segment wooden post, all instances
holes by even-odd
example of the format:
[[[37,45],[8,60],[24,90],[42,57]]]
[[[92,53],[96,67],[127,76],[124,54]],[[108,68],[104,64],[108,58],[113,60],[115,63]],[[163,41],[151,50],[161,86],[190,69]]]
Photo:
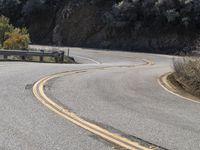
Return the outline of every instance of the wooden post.
[[[43,60],[43,56],[40,56],[40,62],[41,62],[45,61]],[[44,53],[44,50],[40,50],[40,52]]]
[[[25,56],[21,56],[21,59],[24,61],[25,60]]]
[[[43,62],[43,56],[40,56],[40,62]]]
[[[55,62],[58,63],[59,62],[58,57],[59,56],[55,56]]]
[[[4,55],[4,59],[6,59],[7,61],[8,56],[6,55]]]
[[[62,51],[61,54],[61,61],[63,64],[64,60],[64,51]]]
[[[54,52],[55,62],[58,63],[59,61],[59,52]]]
[[[70,49],[68,47],[68,52],[67,56],[69,57]]]

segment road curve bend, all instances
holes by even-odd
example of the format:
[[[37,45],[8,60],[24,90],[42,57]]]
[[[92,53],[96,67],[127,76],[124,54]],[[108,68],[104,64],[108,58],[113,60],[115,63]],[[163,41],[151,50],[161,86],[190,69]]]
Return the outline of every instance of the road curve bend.
[[[0,62],[0,79],[1,83],[0,112],[1,119],[0,126],[0,149],[5,150],[9,149],[18,150],[32,149],[36,150],[49,149],[78,149],[82,150],[91,149],[165,149],[196,150],[200,149],[200,116],[199,118],[200,105],[184,99],[166,91],[161,87],[157,81],[160,76],[165,73],[171,71],[171,57],[169,56],[140,53],[122,52],[117,52],[102,50],[93,50],[77,48],[70,48],[70,55],[74,57],[80,64],[47,64],[16,62]],[[32,46],[39,48],[51,49],[51,47]],[[68,48],[59,48],[64,50]]]

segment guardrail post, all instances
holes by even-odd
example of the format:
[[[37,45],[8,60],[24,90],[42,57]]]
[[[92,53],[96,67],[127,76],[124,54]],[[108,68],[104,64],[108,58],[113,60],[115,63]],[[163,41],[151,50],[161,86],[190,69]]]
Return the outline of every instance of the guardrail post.
[[[59,61],[58,60],[58,56],[55,56],[55,62],[58,63]]]
[[[59,53],[58,52],[54,52],[54,54],[55,62],[58,63],[59,61]]]
[[[43,56],[40,56],[40,62],[43,62]],[[40,52],[44,53],[44,50],[40,50]]]
[[[61,54],[61,61],[63,64],[64,60],[64,51],[62,51]]]
[[[9,57],[6,55],[3,56],[5,60],[6,59]]]
[[[21,59],[24,61],[25,60],[25,56],[21,56]]]
[[[68,47],[68,52],[67,56],[69,57],[70,49]]]

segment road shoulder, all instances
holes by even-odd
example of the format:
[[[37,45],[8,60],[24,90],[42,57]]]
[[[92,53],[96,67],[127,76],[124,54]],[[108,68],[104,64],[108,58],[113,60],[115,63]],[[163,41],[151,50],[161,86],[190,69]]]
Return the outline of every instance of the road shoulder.
[[[172,74],[174,73],[170,72],[167,72],[169,73],[166,73],[159,78],[158,81],[161,86],[167,91],[173,94],[186,100],[188,100],[196,103],[200,103],[200,98],[191,94],[183,89],[179,83],[173,78]]]

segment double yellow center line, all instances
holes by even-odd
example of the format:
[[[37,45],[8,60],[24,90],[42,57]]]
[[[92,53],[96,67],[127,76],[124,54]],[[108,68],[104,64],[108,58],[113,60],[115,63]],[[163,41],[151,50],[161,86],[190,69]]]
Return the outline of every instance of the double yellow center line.
[[[51,110],[63,117],[82,128],[83,128],[95,134],[112,143],[124,148],[132,150],[151,150],[154,148],[148,148],[144,146],[143,146],[139,143],[131,140],[118,134],[114,133],[111,132],[97,125],[87,121],[78,116],[74,113],[73,113],[59,105],[52,100],[48,97],[47,96],[44,91],[45,84],[50,80],[60,77],[73,74],[85,72],[88,70],[81,70],[79,71],[70,71],[56,74],[49,76],[46,77],[40,80],[36,83],[35,83],[33,88],[33,92],[36,98],[47,107]],[[99,68],[95,68],[98,69],[103,69],[103,67]],[[105,67],[104,69],[107,68],[109,67]]]

